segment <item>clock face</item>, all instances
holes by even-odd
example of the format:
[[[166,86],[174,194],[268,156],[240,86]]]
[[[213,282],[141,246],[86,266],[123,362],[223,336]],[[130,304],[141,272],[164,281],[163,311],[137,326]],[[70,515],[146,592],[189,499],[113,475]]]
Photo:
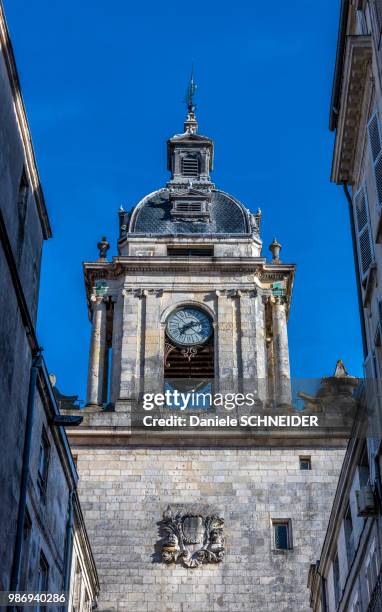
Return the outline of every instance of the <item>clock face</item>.
[[[171,313],[167,321],[167,334],[171,340],[180,345],[192,345],[205,343],[211,335],[212,331],[212,325],[209,317],[201,310],[191,307],[186,307],[178,309]]]

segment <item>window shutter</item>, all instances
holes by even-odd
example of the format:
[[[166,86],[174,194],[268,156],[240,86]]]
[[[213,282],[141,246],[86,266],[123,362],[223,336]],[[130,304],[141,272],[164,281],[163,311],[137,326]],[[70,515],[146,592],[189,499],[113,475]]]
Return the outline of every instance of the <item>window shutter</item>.
[[[374,170],[378,201],[379,205],[382,205],[382,145],[381,128],[379,118],[377,112],[375,112],[368,123],[368,130],[370,149]]]
[[[359,261],[361,279],[364,279],[368,271],[373,260],[373,249],[372,245],[369,215],[366,191],[363,186],[356,194],[354,198],[354,213],[357,238]]]

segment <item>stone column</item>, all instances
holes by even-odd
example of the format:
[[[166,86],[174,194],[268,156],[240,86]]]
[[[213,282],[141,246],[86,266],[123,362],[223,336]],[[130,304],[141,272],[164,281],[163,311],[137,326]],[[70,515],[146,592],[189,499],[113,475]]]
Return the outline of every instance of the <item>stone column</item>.
[[[121,369],[121,355],[122,343],[123,321],[124,290],[120,290],[117,297],[114,302],[113,307],[112,338],[112,358],[110,384],[110,399],[114,406],[120,395]]]
[[[103,389],[106,343],[106,303],[103,297],[92,296],[93,307],[92,316],[92,326],[88,374],[87,397],[87,405],[102,405],[103,397]]]
[[[289,353],[285,302],[285,298],[279,297],[272,297],[273,342],[275,387],[275,399],[277,404],[291,404],[291,389],[290,372]]]

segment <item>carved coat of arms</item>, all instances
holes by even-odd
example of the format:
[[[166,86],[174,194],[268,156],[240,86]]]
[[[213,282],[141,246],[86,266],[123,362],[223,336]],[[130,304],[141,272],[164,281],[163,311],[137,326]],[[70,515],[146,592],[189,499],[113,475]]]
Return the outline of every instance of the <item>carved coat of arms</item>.
[[[204,563],[217,563],[222,561],[224,556],[224,535],[223,530],[224,520],[215,515],[204,517],[198,514],[192,514],[179,512],[175,515],[169,507],[164,514],[161,525],[166,537],[162,545],[162,560],[167,563],[180,561],[186,568],[194,568],[199,566]]]

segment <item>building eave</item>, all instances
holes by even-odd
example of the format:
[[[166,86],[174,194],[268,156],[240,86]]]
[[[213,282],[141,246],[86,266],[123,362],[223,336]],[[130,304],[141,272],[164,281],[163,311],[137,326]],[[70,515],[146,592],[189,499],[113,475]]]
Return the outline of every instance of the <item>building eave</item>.
[[[331,180],[338,184],[353,183],[354,164],[360,126],[364,96],[366,88],[369,67],[372,60],[372,41],[370,35],[360,36],[347,36],[341,77],[342,82],[336,126],[336,133],[332,166]]]
[[[16,118],[24,150],[27,170],[31,186],[36,203],[44,240],[52,237],[52,232],[39,175],[32,142],[31,134],[26,113],[13,49],[5,16],[3,4],[2,0],[0,0],[0,44],[2,51],[12,93]]]
[[[339,28],[337,43],[335,67],[333,81],[330,107],[329,128],[332,132],[336,129],[337,125],[338,108],[339,104],[344,56],[345,43],[349,10],[349,0],[341,0]]]

